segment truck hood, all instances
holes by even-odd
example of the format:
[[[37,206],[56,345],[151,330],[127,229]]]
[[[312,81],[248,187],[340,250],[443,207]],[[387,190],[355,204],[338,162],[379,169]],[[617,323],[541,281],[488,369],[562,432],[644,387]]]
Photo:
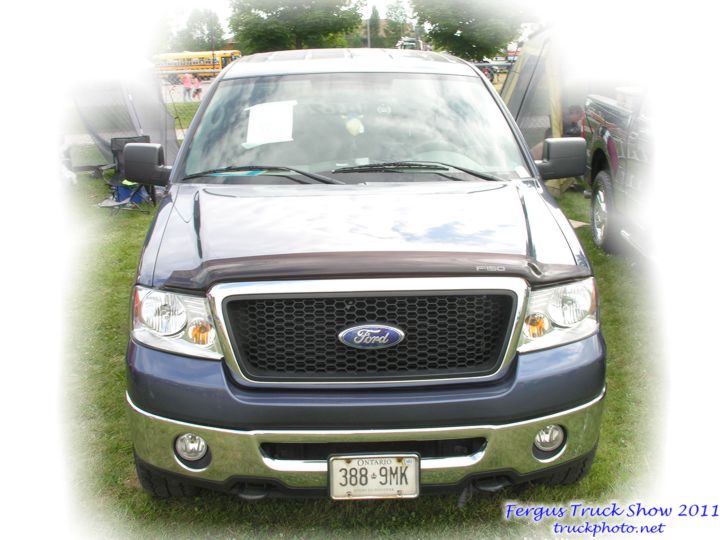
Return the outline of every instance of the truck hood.
[[[375,183],[333,186],[187,185],[173,186],[170,202],[163,207],[147,243],[143,259],[154,256],[152,285],[185,289],[204,289],[216,282],[232,280],[404,275],[504,273],[533,276],[586,272],[579,268],[560,226],[536,190],[521,183],[455,182],[407,184]],[[542,234],[542,249],[538,250],[537,234]]]

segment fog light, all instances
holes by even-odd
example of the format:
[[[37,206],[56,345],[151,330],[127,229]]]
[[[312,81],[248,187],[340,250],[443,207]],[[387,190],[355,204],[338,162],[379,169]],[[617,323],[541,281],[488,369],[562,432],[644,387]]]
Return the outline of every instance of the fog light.
[[[563,444],[565,436],[563,428],[557,425],[549,425],[539,430],[534,439],[534,444],[537,449],[544,452],[552,452],[558,449]]]
[[[175,450],[180,457],[188,461],[197,461],[203,458],[207,452],[208,447],[206,441],[200,436],[191,433],[187,433],[178,437],[175,442]]]

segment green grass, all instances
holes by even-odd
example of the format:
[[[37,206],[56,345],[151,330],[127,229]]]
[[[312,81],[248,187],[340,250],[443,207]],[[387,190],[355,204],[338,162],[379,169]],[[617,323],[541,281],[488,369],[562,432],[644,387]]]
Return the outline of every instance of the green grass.
[[[581,191],[568,191],[556,198],[562,208],[564,213],[568,219],[589,224],[589,200],[585,199]],[[586,183],[579,181],[577,189],[586,189]]]
[[[475,496],[464,509],[457,509],[456,497],[426,497],[410,501],[367,501],[351,503],[322,500],[267,500],[249,504],[226,495],[207,493],[191,499],[163,501],[151,499],[141,490],[135,477],[124,401],[125,381],[124,355],[129,329],[129,295],[144,236],[152,215],[126,211],[114,215],[93,205],[107,195],[101,182],[82,175],[72,194],[79,228],[86,237],[86,254],[77,266],[76,289],[72,292],[75,326],[78,330],[69,343],[68,378],[66,382],[75,405],[70,415],[72,426],[68,445],[78,456],[72,471],[85,516],[94,516],[116,534],[197,537],[260,537],[287,538],[335,536],[412,538],[445,536],[450,537],[514,536],[522,533],[521,524],[504,522],[500,508],[505,499],[550,503],[574,500],[603,501],[626,498],[640,488],[642,474],[653,468],[651,449],[653,394],[658,372],[647,329],[650,311],[646,276],[631,260],[601,253],[592,246],[586,226],[578,233],[594,266],[600,291],[603,330],[608,346],[608,392],[598,455],[590,475],[574,486],[552,488],[543,486],[514,488],[493,496]],[[587,202],[580,193],[566,193],[559,202],[577,219],[586,222]],[[534,533],[548,535],[548,529],[542,524]]]
[[[199,107],[200,103],[199,101],[195,102],[187,102],[167,103],[166,105],[169,112],[175,119],[175,126],[179,129],[187,129],[191,121]]]

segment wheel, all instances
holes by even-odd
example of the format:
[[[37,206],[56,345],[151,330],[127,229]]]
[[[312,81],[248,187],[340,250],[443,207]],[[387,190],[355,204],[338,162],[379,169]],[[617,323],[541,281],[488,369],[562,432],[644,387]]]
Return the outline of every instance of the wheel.
[[[143,489],[150,495],[156,498],[187,497],[195,496],[199,491],[197,487],[189,485],[155,471],[147,467],[135,457],[135,466],[139,482]]]
[[[607,253],[616,253],[618,250],[619,238],[619,232],[618,221],[614,206],[611,178],[607,171],[602,170],[595,177],[592,188],[591,209],[591,227],[593,242]]]
[[[567,485],[575,483],[579,481],[587,475],[591,467],[594,460],[596,448],[582,460],[574,463],[564,468],[558,469],[548,476],[542,479],[541,482],[548,485]]]

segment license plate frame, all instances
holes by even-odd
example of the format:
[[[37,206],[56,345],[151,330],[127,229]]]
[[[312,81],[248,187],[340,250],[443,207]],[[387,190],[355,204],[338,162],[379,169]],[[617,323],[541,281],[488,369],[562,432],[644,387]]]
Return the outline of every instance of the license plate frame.
[[[328,457],[328,490],[330,497],[334,500],[393,499],[416,498],[420,495],[420,479],[421,459],[419,453],[381,453],[379,454],[351,454],[333,455]],[[346,471],[341,477],[341,468],[349,470],[353,467],[360,471],[364,466],[367,470],[366,479],[372,486],[362,485],[349,485],[351,479]],[[401,479],[405,478],[408,482],[407,487],[399,490],[380,485],[382,474],[382,467],[393,467],[395,472],[386,469],[385,480]],[[403,466],[407,469],[404,474],[397,466]],[[359,481],[361,477],[357,472],[355,478]],[[347,485],[340,485],[344,481]]]

